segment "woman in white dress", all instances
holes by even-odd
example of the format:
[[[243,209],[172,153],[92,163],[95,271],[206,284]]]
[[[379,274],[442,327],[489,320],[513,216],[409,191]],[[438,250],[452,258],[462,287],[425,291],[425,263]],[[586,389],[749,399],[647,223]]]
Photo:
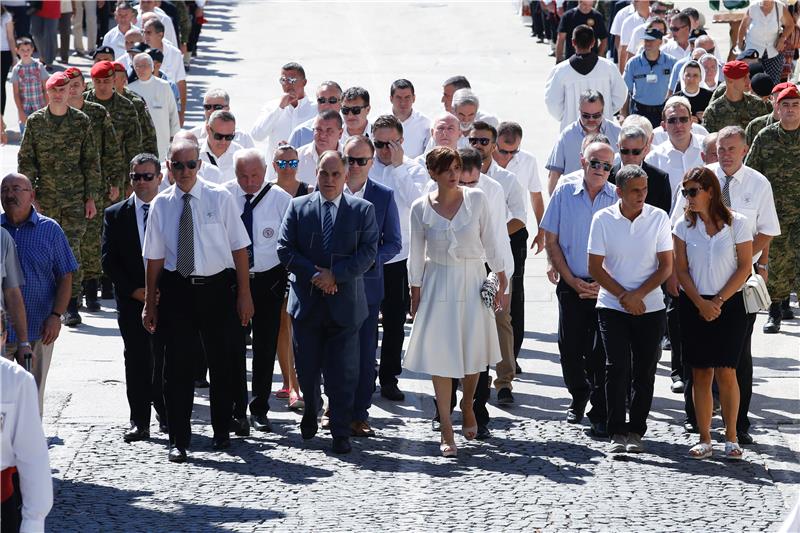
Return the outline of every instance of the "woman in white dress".
[[[426,166],[438,189],[416,200],[411,208],[410,219],[411,236],[408,264],[409,283],[411,287],[411,311],[414,321],[404,364],[409,370],[431,374],[441,423],[441,452],[444,457],[454,457],[457,452],[450,413],[452,378],[463,378],[462,431],[468,440],[475,439],[477,424],[472,405],[479,374],[485,368],[501,359],[498,336],[493,312],[482,304],[480,291],[486,277],[485,262],[497,274],[500,284],[493,304],[497,309],[507,284],[502,257],[492,237],[494,231],[486,197],[481,190],[460,187],[461,159],[454,149],[439,146],[427,154]]]

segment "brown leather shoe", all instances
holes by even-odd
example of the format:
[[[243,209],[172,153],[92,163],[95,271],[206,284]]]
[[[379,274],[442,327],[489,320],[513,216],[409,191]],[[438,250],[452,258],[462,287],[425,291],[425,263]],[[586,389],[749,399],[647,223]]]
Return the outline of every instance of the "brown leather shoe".
[[[374,437],[375,433],[367,421],[353,421],[351,425],[352,437]]]

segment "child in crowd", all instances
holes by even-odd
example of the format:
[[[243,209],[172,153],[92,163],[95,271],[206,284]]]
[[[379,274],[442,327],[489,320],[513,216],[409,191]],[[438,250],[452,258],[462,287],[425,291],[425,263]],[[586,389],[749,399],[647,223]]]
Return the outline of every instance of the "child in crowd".
[[[29,115],[47,105],[47,99],[45,87],[45,83],[49,77],[44,65],[33,59],[34,45],[31,39],[23,37],[16,41],[18,53],[20,60],[13,68],[10,78],[13,85],[13,93],[18,112],[20,134],[24,133],[25,123]]]

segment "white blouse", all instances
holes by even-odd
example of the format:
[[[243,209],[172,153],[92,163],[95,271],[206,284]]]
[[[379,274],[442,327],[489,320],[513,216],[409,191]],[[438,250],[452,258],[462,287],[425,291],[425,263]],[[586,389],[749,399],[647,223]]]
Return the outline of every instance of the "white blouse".
[[[745,43],[745,49],[754,49],[758,51],[761,58],[771,58],[776,56],[779,52],[775,47],[775,43],[781,33],[783,9],[785,8],[780,1],[776,0],[771,11],[765,15],[761,9],[761,2],[757,2],[751,5],[748,9],[748,14],[751,20],[746,32]]]

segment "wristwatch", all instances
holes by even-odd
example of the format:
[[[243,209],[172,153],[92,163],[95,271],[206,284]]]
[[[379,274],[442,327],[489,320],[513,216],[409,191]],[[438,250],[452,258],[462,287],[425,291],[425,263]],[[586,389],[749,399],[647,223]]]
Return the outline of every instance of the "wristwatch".
[[[60,319],[62,318],[62,314],[59,313],[55,311],[51,311],[50,315],[55,316]]]
[[[758,263],[756,265],[759,270],[763,270],[768,272],[769,269],[768,264],[764,264]]]
[[[31,343],[27,341],[23,342],[18,343],[18,347],[26,347],[30,348],[31,347]]]

